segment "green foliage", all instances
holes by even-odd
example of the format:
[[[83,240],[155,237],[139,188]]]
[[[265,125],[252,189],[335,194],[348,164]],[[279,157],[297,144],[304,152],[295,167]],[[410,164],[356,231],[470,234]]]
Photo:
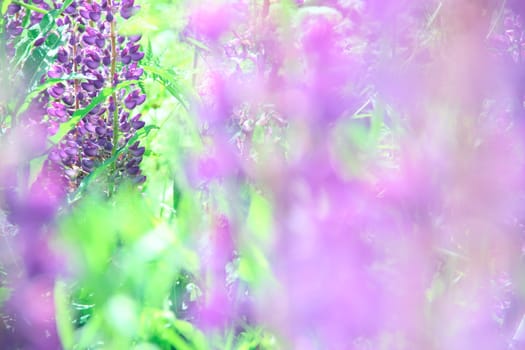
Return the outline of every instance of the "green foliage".
[[[200,350],[209,348],[203,334],[196,329],[191,323],[181,320],[177,320],[173,314],[160,310],[150,309],[144,311],[142,315],[141,330],[142,338],[152,344],[157,344],[158,348],[169,350],[173,349],[190,350]]]
[[[236,349],[239,350],[268,350],[277,348],[277,342],[274,336],[260,328],[249,328],[240,335],[239,339],[239,343]]]
[[[74,345],[74,334],[73,321],[71,316],[71,312],[69,308],[69,300],[67,294],[66,287],[64,283],[60,281],[55,284],[54,294],[56,309],[56,320],[58,332],[64,349],[73,349]]]
[[[182,270],[187,271],[197,271],[199,264],[198,257],[178,237],[177,232],[161,222],[152,213],[140,193],[131,187],[123,188],[119,190],[109,201],[94,193],[89,193],[79,200],[71,211],[64,214],[60,230],[62,244],[67,244],[76,260],[76,265],[80,270],[75,284],[71,284],[71,300],[77,307],[75,341],[80,347],[93,345],[100,340],[116,349],[124,349],[146,338],[153,337],[152,332],[162,340],[173,341],[176,336],[170,333],[157,334],[159,329],[157,316],[163,313],[170,313],[169,300],[170,292]],[[59,326],[64,343],[71,343],[71,332],[67,325],[68,313],[65,308],[66,288],[60,283],[56,290]],[[170,321],[177,329],[181,328],[184,340],[192,332],[182,323]],[[159,310],[154,314],[150,309]],[[200,340],[195,344],[201,344]]]

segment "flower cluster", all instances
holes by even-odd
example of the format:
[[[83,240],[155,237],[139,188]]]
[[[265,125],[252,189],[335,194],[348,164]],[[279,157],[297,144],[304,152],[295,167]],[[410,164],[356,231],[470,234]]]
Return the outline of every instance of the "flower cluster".
[[[100,164],[115,155],[145,123],[141,119],[141,114],[134,111],[144,103],[146,96],[142,93],[137,84],[130,84],[131,88],[117,89],[119,83],[126,81],[138,81],[144,72],[137,63],[145,56],[139,46],[140,35],[124,36],[118,35],[116,31],[116,14],[125,19],[129,19],[137,8],[133,0],[114,1],[103,0],[98,2],[73,1],[56,21],[56,25],[66,33],[65,43],[58,50],[54,64],[48,70],[47,77],[51,79],[62,79],[62,81],[48,88],[33,102],[33,106],[45,106],[45,116],[41,118],[33,113],[29,118],[39,118],[38,122],[46,126],[50,135],[55,135],[61,124],[70,120],[74,113],[89,107],[105,87],[115,89],[109,98],[94,106],[66,136],[51,150],[45,169],[62,169],[63,179],[69,192],[77,188],[81,180]],[[126,176],[142,183],[145,178],[141,174],[139,166],[145,149],[135,142],[124,154],[117,155],[115,172],[111,175],[115,182]],[[27,9],[12,3],[9,8],[9,20],[8,27],[13,35],[21,34],[21,19]],[[31,12],[31,24],[38,22],[42,14]],[[42,8],[47,9],[48,5],[42,2]],[[43,44],[37,40],[34,45]]]

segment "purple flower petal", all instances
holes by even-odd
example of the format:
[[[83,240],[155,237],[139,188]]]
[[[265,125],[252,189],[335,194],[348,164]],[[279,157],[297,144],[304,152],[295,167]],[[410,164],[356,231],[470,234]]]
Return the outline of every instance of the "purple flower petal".
[[[106,128],[101,126],[97,126],[95,129],[97,134],[100,136],[104,136],[106,133]]]
[[[92,92],[95,91],[95,86],[92,84],[84,82],[85,83],[81,83],[81,87],[88,92]]]
[[[121,17],[125,19],[129,19],[134,13],[134,8],[130,7],[123,7],[120,11],[120,13]]]
[[[21,10],[21,6],[17,4],[12,3],[8,5],[7,14],[10,15],[14,15],[20,11]]]
[[[128,56],[121,57],[121,59],[120,59],[123,64],[129,64],[131,62],[132,58],[132,57],[128,55]]]
[[[89,20],[90,20],[90,15],[89,11],[88,11],[85,9],[80,9],[79,12],[80,16],[81,16],[86,19]]]
[[[100,12],[89,12],[89,18],[94,21],[97,22],[101,17]]]
[[[130,35],[128,38],[130,42],[137,42],[141,39],[142,35],[140,34],[136,35]]]
[[[138,166],[134,166],[134,167],[127,168],[126,170],[129,175],[136,175],[140,172],[140,168]]]
[[[90,34],[86,34],[82,37],[82,41],[87,44],[90,45],[94,45],[96,40],[96,37],[94,36],[88,35]]]
[[[130,148],[130,152],[131,152],[133,156],[138,157],[142,156],[145,152],[145,147],[139,147],[139,148],[131,150]]]
[[[100,63],[90,60],[85,60],[84,62],[88,68],[89,67],[90,69],[94,69],[98,68],[99,64]]]
[[[102,38],[97,38],[96,40],[95,38],[95,43],[97,47],[102,48],[100,49],[104,48],[106,43],[104,39]]]
[[[145,122],[140,120],[136,121],[134,121],[133,120],[132,125],[135,130],[138,130],[144,127],[145,126]]]
[[[94,161],[90,159],[83,159],[82,162],[82,168],[87,171],[88,171],[92,170],[94,165]]]
[[[136,101],[133,99],[126,99],[124,102],[124,103],[126,107],[126,108],[131,109],[135,108],[136,106]]]
[[[139,61],[144,57],[144,53],[142,52],[138,52],[131,54],[131,59],[134,61]]]
[[[146,95],[144,94],[141,95],[136,98],[136,104],[139,105],[143,104],[144,103],[146,99]]]

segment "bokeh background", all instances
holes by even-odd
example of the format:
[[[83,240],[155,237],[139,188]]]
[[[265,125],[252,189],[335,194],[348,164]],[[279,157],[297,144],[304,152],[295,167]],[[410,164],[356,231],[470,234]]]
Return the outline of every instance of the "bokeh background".
[[[525,349],[525,106],[525,4],[518,0],[232,0],[228,1],[154,0],[3,0],[0,46],[0,349],[158,349],[327,349],[334,350],[459,349]]]

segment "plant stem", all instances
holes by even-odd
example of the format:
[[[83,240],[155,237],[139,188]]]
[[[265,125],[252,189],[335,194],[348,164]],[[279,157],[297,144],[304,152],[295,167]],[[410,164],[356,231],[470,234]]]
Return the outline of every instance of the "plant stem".
[[[74,94],[75,111],[79,110],[80,106],[79,105],[78,92],[79,94],[79,83],[78,79],[74,79]],[[73,68],[74,74],[78,74],[78,65],[76,61],[77,51],[77,39],[76,37],[73,46]],[[77,26],[75,26],[74,30],[74,34],[77,33]]]
[[[194,51],[192,67],[192,85],[194,89],[196,86],[197,72],[196,74],[198,63],[198,48],[196,47],[194,47]]]
[[[47,14],[49,12],[45,10],[33,5],[24,3],[24,2],[16,0],[12,0],[11,2],[25,8],[29,10],[43,14]]]
[[[110,33],[111,55],[110,80],[112,88],[117,85],[116,68],[117,53],[116,44],[115,21],[114,17],[110,23]],[[113,134],[112,157],[115,156],[118,149],[119,139],[119,130],[118,109],[116,92],[114,90],[111,96],[113,100],[114,105],[114,109],[112,118]],[[117,170],[117,159],[115,159],[113,163],[113,173],[112,185],[113,189],[109,192],[113,192],[115,188],[115,184],[114,181],[116,176]],[[113,5],[112,0],[108,0],[108,6],[111,10]],[[108,120],[109,122],[109,115]]]
[[[116,62],[117,58],[116,45],[115,20],[113,19],[110,24],[111,55],[111,61],[110,76],[112,87],[116,87],[116,80],[117,80],[115,76],[116,72]],[[112,94],[112,98],[114,103],[113,120],[113,143],[112,156],[115,155],[118,148],[119,131],[118,110],[116,95],[115,90]],[[111,9],[112,5],[112,2],[113,1],[109,0],[108,5]]]

